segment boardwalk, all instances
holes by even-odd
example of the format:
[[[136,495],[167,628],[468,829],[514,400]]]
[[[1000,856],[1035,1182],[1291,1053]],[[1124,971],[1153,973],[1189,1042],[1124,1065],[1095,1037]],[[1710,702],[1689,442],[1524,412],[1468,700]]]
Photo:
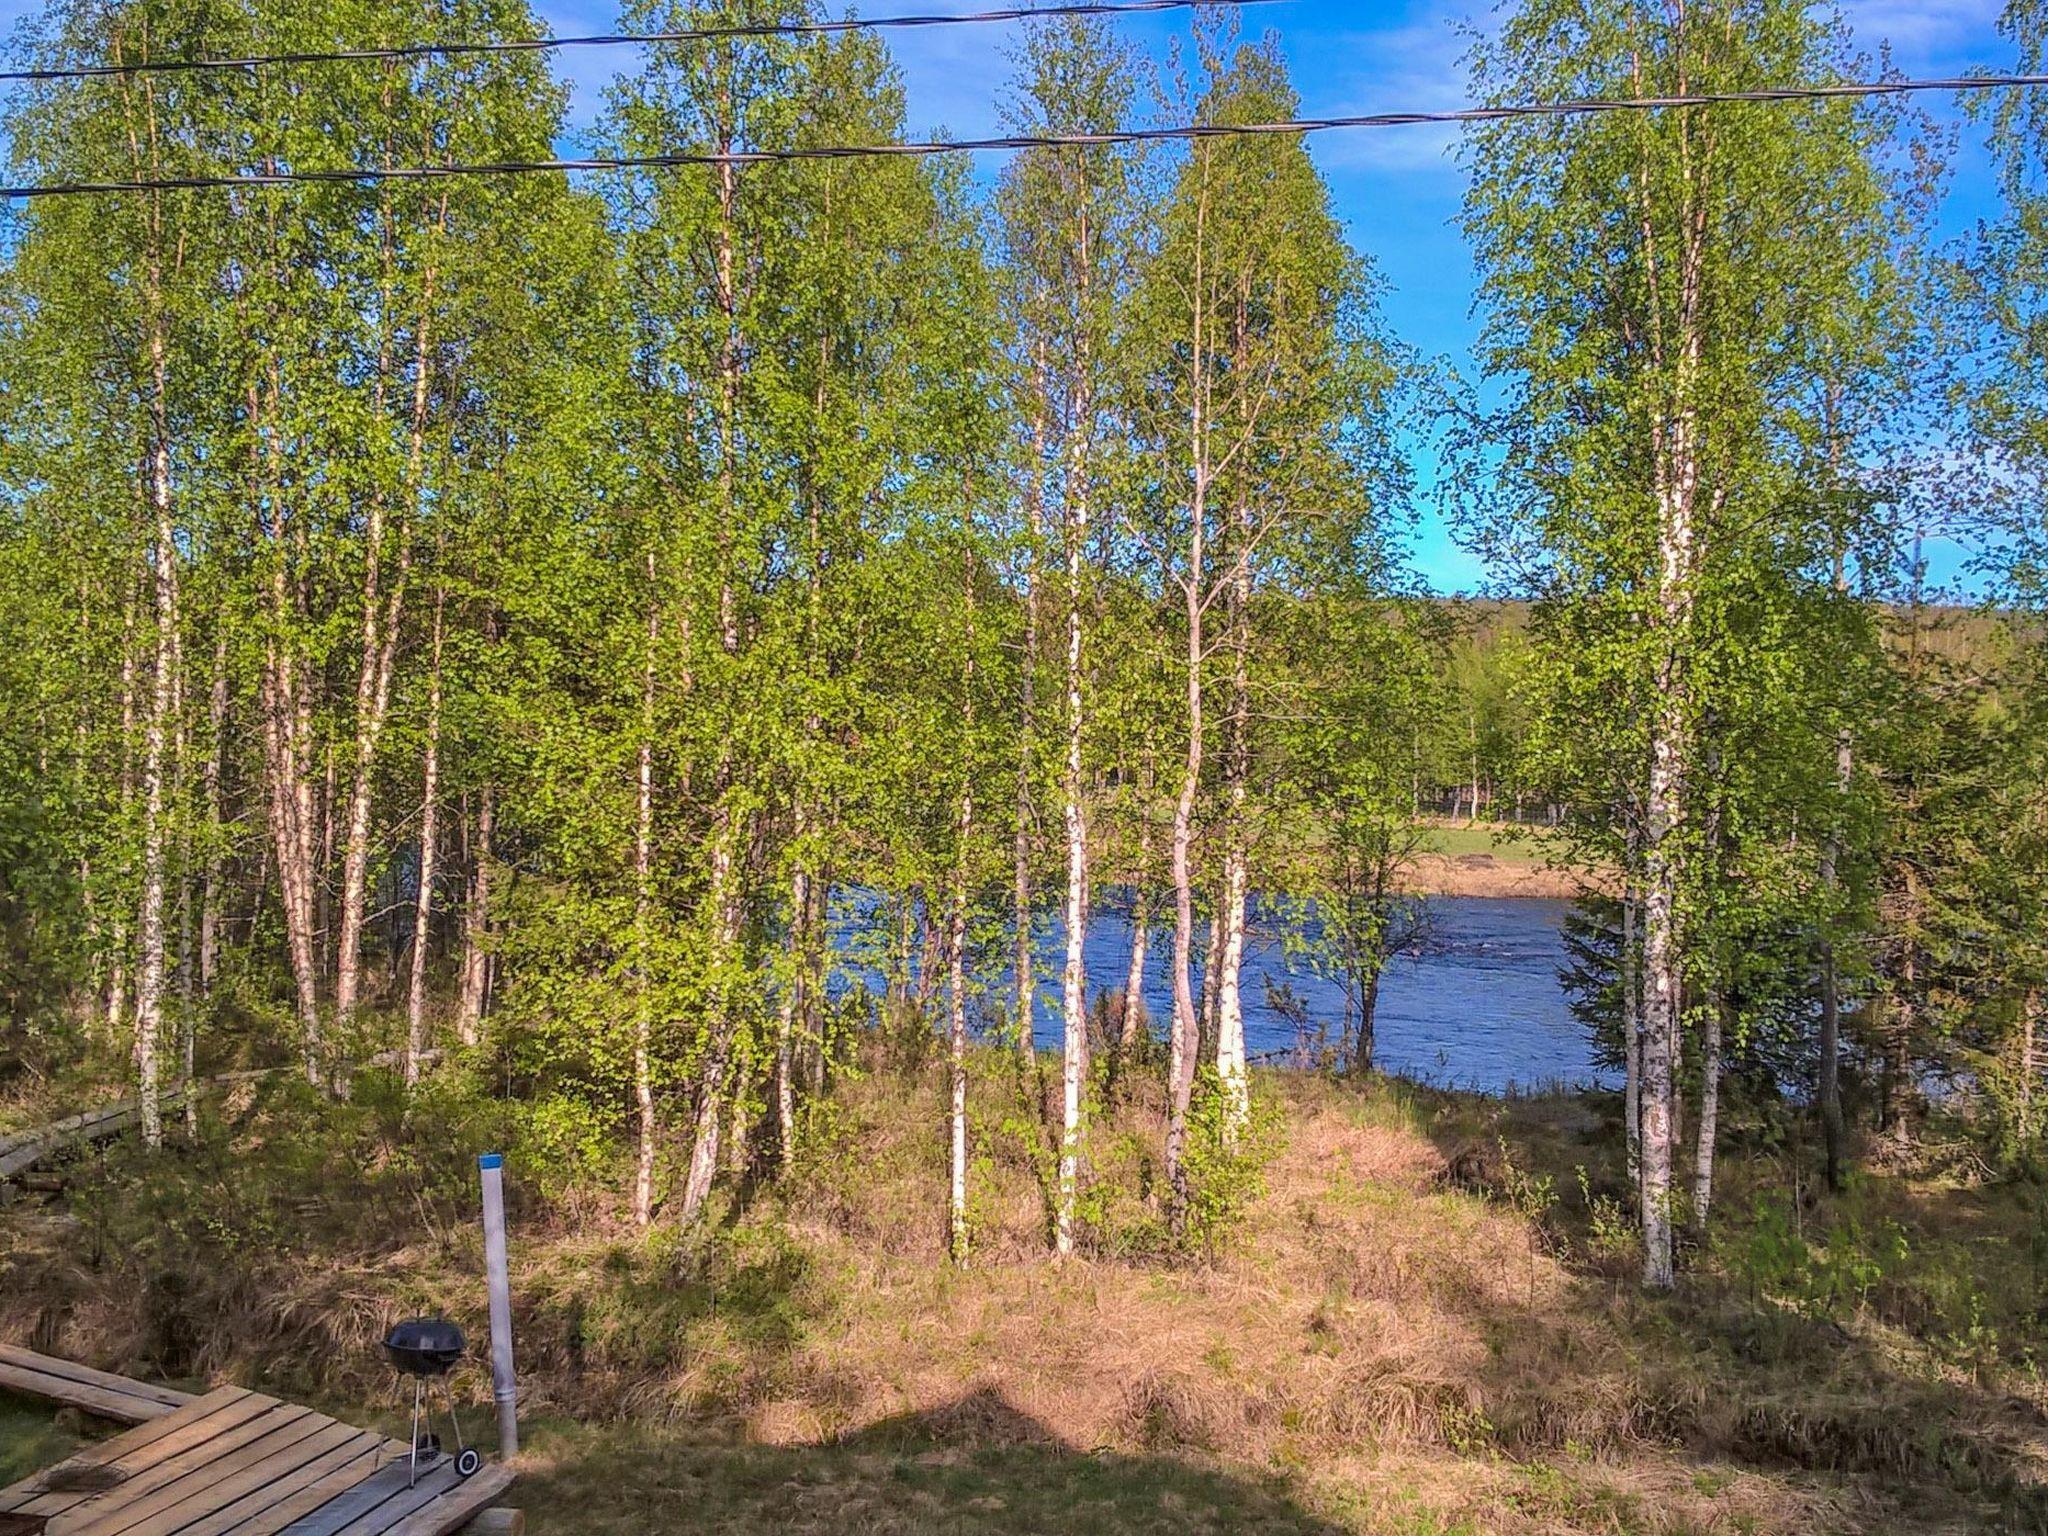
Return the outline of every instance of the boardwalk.
[[[297,1405],[235,1387],[192,1398],[23,1351],[0,1346],[0,1385],[74,1403],[109,1417],[137,1421],[136,1426],[0,1492],[0,1531],[41,1529],[49,1536],[443,1536],[466,1525],[510,1488],[512,1473],[490,1464],[467,1480],[457,1479],[450,1458],[437,1459],[409,1489],[405,1445]]]

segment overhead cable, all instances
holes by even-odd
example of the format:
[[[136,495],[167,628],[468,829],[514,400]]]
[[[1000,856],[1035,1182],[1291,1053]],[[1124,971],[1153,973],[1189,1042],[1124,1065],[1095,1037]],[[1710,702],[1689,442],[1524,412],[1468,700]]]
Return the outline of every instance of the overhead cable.
[[[1283,3],[1279,0],[1073,0],[1069,3],[1018,6],[974,12],[923,14],[794,22],[731,23],[664,31],[462,41],[442,40],[406,44],[183,59],[177,57],[0,70],[0,83],[38,83],[102,78],[377,61],[408,61],[424,58],[544,52],[573,48],[678,45],[787,36],[812,36],[874,30],[915,29],[1048,18],[1116,16],[1186,10],[1223,2],[1237,7]]]
[[[652,154],[380,167],[362,166],[36,184],[0,188],[0,198],[33,198],[336,183],[370,183],[534,174],[634,171],[685,167],[930,156],[972,152],[1083,148],[1268,136],[1296,136],[1332,131],[1426,125],[1467,125],[1516,120],[1810,100],[1839,100],[1930,92],[1961,92],[2048,87],[2048,74],[1978,74],[1939,79],[1893,79],[1633,98],[1582,98],[1550,103],[1505,104],[1433,111],[1400,111],[1251,123],[1205,123],[1087,132],[1052,132],[973,139],[716,150],[679,150]]]

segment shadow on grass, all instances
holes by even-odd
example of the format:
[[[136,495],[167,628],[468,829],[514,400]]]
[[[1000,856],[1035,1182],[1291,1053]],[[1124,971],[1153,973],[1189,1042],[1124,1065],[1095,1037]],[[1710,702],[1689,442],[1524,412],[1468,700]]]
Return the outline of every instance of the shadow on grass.
[[[710,1530],[729,1536],[763,1533],[1047,1533],[1128,1536],[1258,1531],[1276,1536],[1343,1536],[1343,1530],[1301,1505],[1284,1480],[1224,1472],[1194,1461],[1083,1450],[1069,1445],[993,1390],[984,1387],[936,1410],[904,1414],[823,1444],[778,1446],[630,1427],[538,1426],[528,1448],[536,1467],[521,1474],[518,1500],[542,1529],[659,1535]]]

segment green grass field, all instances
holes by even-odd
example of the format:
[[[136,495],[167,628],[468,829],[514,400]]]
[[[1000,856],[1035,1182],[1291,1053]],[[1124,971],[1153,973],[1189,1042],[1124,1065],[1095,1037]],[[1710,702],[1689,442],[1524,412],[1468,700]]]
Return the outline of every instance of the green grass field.
[[[1541,863],[1549,833],[1541,829],[1527,828],[1512,829],[1484,823],[1470,825],[1453,823],[1428,825],[1420,829],[1420,851],[1452,857],[1478,853],[1490,854],[1506,862]]]

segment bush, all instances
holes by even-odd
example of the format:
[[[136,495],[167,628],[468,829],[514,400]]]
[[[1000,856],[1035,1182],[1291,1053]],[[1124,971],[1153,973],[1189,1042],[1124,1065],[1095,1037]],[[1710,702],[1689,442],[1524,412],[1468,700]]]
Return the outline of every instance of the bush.
[[[1266,1192],[1266,1168],[1284,1147],[1284,1122],[1274,1104],[1254,1098],[1243,1122],[1238,1124],[1214,1068],[1204,1067],[1198,1076],[1190,1106],[1183,1168],[1186,1185],[1186,1206],[1176,1242],[1184,1253],[1213,1255],[1225,1247],[1241,1226],[1248,1208]]]

